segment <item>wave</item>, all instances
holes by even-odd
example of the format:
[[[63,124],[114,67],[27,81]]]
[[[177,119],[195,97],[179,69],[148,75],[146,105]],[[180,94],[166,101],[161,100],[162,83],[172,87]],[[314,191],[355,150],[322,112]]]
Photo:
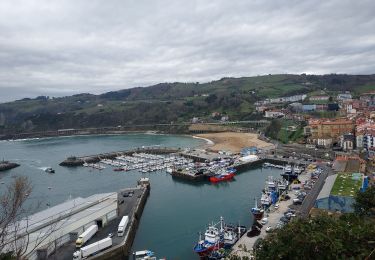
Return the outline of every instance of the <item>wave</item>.
[[[206,138],[196,136],[192,136],[193,138],[198,139],[204,140],[208,143],[206,144],[212,145],[216,144],[211,140]]]

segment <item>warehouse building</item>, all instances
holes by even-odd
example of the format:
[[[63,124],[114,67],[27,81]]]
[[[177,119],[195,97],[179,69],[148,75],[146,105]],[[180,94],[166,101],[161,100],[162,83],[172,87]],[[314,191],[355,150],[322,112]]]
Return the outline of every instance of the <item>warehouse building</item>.
[[[13,241],[8,244],[6,251],[13,251],[15,244],[25,247],[27,259],[44,259],[49,255],[57,248],[77,238],[78,234],[80,234],[91,225],[97,224],[99,228],[104,226],[110,221],[117,217],[118,213],[118,193],[105,193],[103,194],[98,194],[85,198],[79,197],[39,212],[24,219],[16,224],[17,236],[17,243],[14,242],[15,233],[9,235],[9,241]]]

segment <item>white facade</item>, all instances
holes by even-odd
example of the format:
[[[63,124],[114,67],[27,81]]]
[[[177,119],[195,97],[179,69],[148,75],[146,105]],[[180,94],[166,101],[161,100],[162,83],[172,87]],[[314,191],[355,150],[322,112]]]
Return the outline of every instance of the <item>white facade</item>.
[[[36,248],[46,248],[49,253],[53,251],[55,247],[59,247],[70,240],[70,233],[82,233],[85,229],[99,221],[104,225],[109,221],[113,219],[117,216],[117,209],[118,205],[117,201],[118,193],[106,193],[94,195],[86,198],[77,198],[63,203],[30,216],[16,224],[19,226],[17,234],[22,237],[17,239],[18,243],[23,243],[27,240],[29,241],[26,253],[30,259],[36,259]],[[10,242],[6,251],[10,251],[15,241],[11,242],[14,235],[10,237]]]

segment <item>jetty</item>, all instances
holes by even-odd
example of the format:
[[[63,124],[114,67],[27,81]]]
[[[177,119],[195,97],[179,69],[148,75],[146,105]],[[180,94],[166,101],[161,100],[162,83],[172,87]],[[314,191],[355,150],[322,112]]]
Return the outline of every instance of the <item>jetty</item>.
[[[1,161],[0,162],[0,171],[4,171],[12,169],[20,166],[19,164],[10,162],[8,161],[3,161],[5,160]]]
[[[75,242],[79,234],[90,224],[94,223],[98,225],[99,229],[95,236],[87,244],[91,244],[107,237],[109,233],[115,234],[112,238],[112,246],[87,258],[88,260],[93,259],[126,259],[132,254],[131,249],[142,214],[148,197],[150,192],[150,183],[147,178],[143,178],[138,181],[136,188],[125,188],[117,192],[111,193],[103,199],[100,194],[91,196],[97,199],[91,209],[74,212],[69,211],[69,215],[75,214],[84,215],[81,219],[77,220],[76,224],[67,223],[66,226],[78,224],[82,226],[77,230],[72,231],[67,234],[65,243],[62,246],[53,241],[54,249],[51,253],[51,245],[47,244],[37,249],[37,255],[38,259],[57,259],[68,260],[72,259],[73,253],[77,250]],[[124,236],[117,236],[117,231],[119,223],[124,215],[129,217],[129,222],[125,230]],[[75,219],[71,215],[68,219]],[[89,207],[90,205],[86,203],[84,206]],[[91,214],[85,215],[85,211]],[[61,238],[56,240],[61,241]],[[102,205],[104,203],[108,204]]]

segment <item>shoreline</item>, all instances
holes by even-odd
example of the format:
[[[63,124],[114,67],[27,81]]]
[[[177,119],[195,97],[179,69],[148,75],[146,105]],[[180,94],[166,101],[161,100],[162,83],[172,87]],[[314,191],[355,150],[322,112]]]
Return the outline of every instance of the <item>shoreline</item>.
[[[190,136],[195,139],[200,139],[206,141],[206,145],[211,146],[216,145],[214,144],[216,143],[211,140],[207,138],[200,137],[195,135],[187,135]]]

